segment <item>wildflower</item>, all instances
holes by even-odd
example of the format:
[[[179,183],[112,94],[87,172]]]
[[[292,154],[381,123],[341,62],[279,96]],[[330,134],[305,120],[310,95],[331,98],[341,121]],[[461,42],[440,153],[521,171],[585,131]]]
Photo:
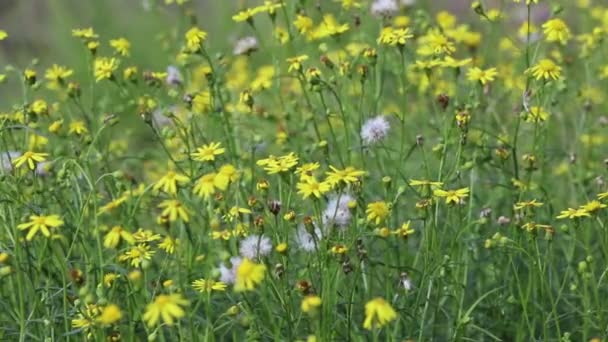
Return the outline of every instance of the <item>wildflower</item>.
[[[100,323],[104,325],[110,325],[115,323],[119,321],[122,317],[122,313],[120,309],[117,305],[113,304],[109,304],[101,309],[101,313],[96,320]]]
[[[159,208],[164,208],[160,216],[165,217],[171,222],[175,221],[179,218],[185,222],[189,222],[189,217],[188,212],[181,202],[175,199],[168,199],[170,200],[165,200],[158,205]]]
[[[158,181],[154,184],[153,189],[156,190],[161,190],[171,195],[175,195],[177,193],[177,189],[178,185],[183,185],[189,182],[191,180],[187,176],[177,173],[173,171],[169,171]]]
[[[333,187],[341,183],[349,185],[358,181],[360,177],[366,174],[366,171],[358,170],[353,167],[349,166],[344,169],[338,169],[330,165],[329,167],[331,171],[326,172],[326,179],[325,181]]]
[[[39,99],[34,101],[31,105],[30,109],[33,113],[41,116],[44,115],[48,115],[49,113],[48,106],[46,102],[43,100]]]
[[[36,168],[36,164],[45,161],[49,153],[40,153],[31,151],[27,151],[20,156],[15,158],[12,162],[15,167],[18,168],[27,163],[27,165],[30,170],[34,170]]]
[[[374,0],[371,5],[370,10],[371,14],[377,17],[390,17],[394,15],[398,12],[399,8],[396,0]]]
[[[250,36],[238,40],[235,45],[233,50],[233,54],[236,55],[248,55],[258,49],[258,42],[256,38],[252,36]]]
[[[78,121],[73,121],[69,124],[69,128],[68,133],[70,134],[74,134],[79,136],[84,134],[88,132],[85,122],[81,120],[76,120]]]
[[[588,217],[591,215],[584,208],[572,209],[574,208],[569,208],[566,210],[562,210],[558,216],[555,218],[562,219],[566,219],[566,218],[570,219],[574,219],[584,217]]]
[[[89,40],[90,39],[96,39],[100,37],[94,32],[93,28],[89,27],[90,28],[80,29],[73,29],[72,32],[72,36]]]
[[[315,177],[311,176],[303,179],[297,185],[298,193],[302,195],[304,199],[309,198],[307,197],[314,196],[315,198],[319,198],[331,189],[331,185],[326,182],[319,182]]]
[[[596,200],[593,200],[581,206],[581,210],[582,209],[589,213],[594,213],[599,210],[607,207],[607,205],[600,202]]]
[[[390,124],[382,114],[373,118],[367,120],[363,125],[360,132],[361,138],[365,144],[369,145],[380,141],[384,139],[388,134],[390,128]]]
[[[321,306],[322,302],[321,298],[319,296],[315,295],[309,295],[305,297],[304,297],[301,303],[301,310],[306,313],[311,313],[315,312],[317,308]]]
[[[350,211],[350,206],[355,205],[356,207],[356,202],[354,198],[347,194],[341,194],[332,196],[328,202],[325,210],[323,211],[322,216],[323,225],[326,227],[333,225],[343,228],[349,225],[352,215]]]
[[[296,232],[295,241],[296,245],[303,250],[307,252],[311,252],[316,250],[318,242],[322,237],[322,233],[320,229],[315,228],[313,232],[308,232],[303,225],[298,228]]]
[[[121,239],[126,241],[127,243],[131,244],[135,243],[135,239],[133,238],[132,234],[127,231],[121,226],[115,226],[105,235],[103,245],[107,248],[115,248],[120,244]]]
[[[441,197],[445,198],[446,204],[461,204],[466,197],[467,199],[469,192],[469,188],[462,188],[455,190],[448,190],[448,191],[440,189],[435,189],[433,193],[435,197]]]
[[[181,294],[171,294],[169,295],[160,295],[156,296],[153,302],[147,305],[145,312],[142,318],[148,326],[155,326],[162,317],[163,322],[169,326],[173,325],[176,319],[182,318],[185,314],[185,312],[182,307],[190,304]]]
[[[312,31],[314,25],[313,20],[309,17],[304,15],[298,14],[295,19],[293,23],[293,24],[298,30],[299,34],[304,34],[308,33]]]
[[[297,71],[295,72],[300,72],[302,69],[302,62],[306,61],[308,59],[308,55],[301,55],[296,57],[288,58],[287,61],[289,63],[288,72]]]
[[[271,240],[267,237],[263,235],[251,235],[241,241],[240,244],[239,251],[241,256],[248,259],[252,259],[257,258],[268,255],[272,250],[272,244]]]
[[[417,53],[424,56],[438,55],[445,54],[449,55],[455,51],[454,43],[449,40],[447,36],[446,36],[438,30],[429,30],[429,32],[425,35],[419,38],[419,46]]]
[[[115,280],[119,278],[120,276],[119,274],[113,273],[108,273],[103,276],[103,282],[104,286],[109,287],[111,287]]]
[[[215,184],[216,173],[212,173],[201,176],[195,183],[193,189],[193,193],[202,198],[207,199],[211,197],[215,192]]]
[[[185,34],[186,44],[186,51],[192,53],[198,52],[201,48],[202,43],[206,40],[207,34],[205,31],[203,31],[196,27],[192,27],[192,28],[188,30]]]
[[[287,155],[276,157],[272,155],[265,159],[258,160],[256,164],[263,167],[265,171],[269,174],[274,174],[288,171],[296,165],[297,165],[299,158],[292,152]]]
[[[0,41],[5,40],[8,36],[7,32],[3,30],[0,30]]]
[[[158,244],[158,247],[163,250],[167,253],[172,255],[175,251],[176,247],[178,247],[180,242],[180,240],[178,239],[174,239],[168,236],[164,238],[162,242]]]
[[[30,221],[25,223],[20,224],[16,227],[20,230],[29,230],[26,236],[26,241],[31,241],[38,232],[39,230],[47,238],[51,236],[49,228],[57,228],[63,225],[65,221],[62,221],[58,215],[50,215],[46,216],[42,215],[32,215],[29,217]]]
[[[120,198],[115,199],[100,207],[98,211],[98,215],[112,211],[117,208],[128,199],[124,196],[118,197]]]
[[[94,65],[94,75],[97,82],[106,79],[112,80],[114,76],[113,73],[118,67],[118,60],[115,58],[100,57],[95,60]]]
[[[259,9],[250,9],[248,8],[242,11],[231,17],[236,22],[241,22],[245,21],[252,22],[253,18],[253,16],[259,12]]]
[[[415,232],[410,226],[411,226],[411,222],[410,221],[403,223],[401,227],[392,233],[404,239],[406,239],[412,234]]]
[[[54,65],[50,68],[46,70],[45,77],[48,80],[52,82],[62,83],[64,80],[73,74],[73,70],[67,68],[63,66],[60,66],[56,64],[52,64]]]
[[[192,100],[192,108],[193,112],[198,113],[204,113],[210,110],[211,106],[211,96],[209,92],[205,91],[197,94],[196,94]]]
[[[234,289],[238,292],[245,291],[253,290],[257,284],[261,283],[265,276],[266,266],[262,264],[257,264],[246,258],[244,258],[236,270],[236,276]]]
[[[525,121],[528,122],[543,122],[547,120],[549,116],[549,113],[545,111],[545,109],[541,107],[537,106],[533,106],[532,108],[531,106],[529,111],[525,117]]]
[[[562,68],[554,63],[551,59],[542,59],[534,66],[529,69],[535,79],[538,80],[542,79],[547,80],[551,79],[556,80],[560,77]]]
[[[542,25],[543,29],[544,29],[543,33],[545,34],[547,41],[552,42],[558,42],[562,44],[566,44],[569,39],[570,39],[571,35],[569,28],[563,20],[558,18],[554,18],[549,20]]]
[[[231,257],[229,261],[231,262],[229,267],[222,263],[219,267],[220,277],[220,281],[229,284],[234,284],[236,280],[236,273],[238,268],[242,262],[243,259],[240,257]]]
[[[221,166],[217,174],[214,179],[214,186],[218,188],[223,191],[227,189],[227,188],[231,182],[235,182],[239,177],[239,173],[233,165],[229,164],[224,164],[226,165]]]
[[[183,80],[182,76],[179,69],[173,65],[169,65],[166,70],[167,77],[166,75],[165,82],[169,85],[178,85],[182,84]]]
[[[119,39],[110,40],[109,43],[112,48],[114,48],[117,53],[122,56],[129,56],[129,52],[131,45],[129,41],[127,39],[123,38],[117,38]]]
[[[131,266],[138,267],[144,263],[146,263],[151,259],[155,252],[150,250],[150,246],[146,244],[139,244],[132,247],[123,254],[118,257],[119,261],[130,261]]]
[[[201,146],[203,147],[198,147],[195,152],[191,153],[192,159],[198,161],[215,161],[215,156],[223,154],[225,151],[225,149],[220,147],[221,145],[220,143],[212,142],[212,143]]]
[[[539,202],[535,199],[534,199],[530,201],[522,201],[518,202],[514,205],[514,209],[517,210],[524,210],[528,208],[535,208],[543,206],[543,203]]]
[[[380,328],[390,322],[397,318],[397,314],[390,304],[382,298],[375,298],[366,303],[365,308],[365,319],[363,325],[365,329],[371,330],[374,328]]]
[[[495,77],[498,73],[496,68],[491,68],[484,70],[477,67],[474,67],[469,69],[467,76],[468,80],[472,81],[477,82],[477,81],[484,85],[494,80]]]
[[[225,291],[227,284],[223,282],[219,281],[215,281],[210,279],[197,279],[192,282],[192,288],[196,291],[200,293],[210,292],[215,291]]]
[[[373,202],[368,204],[366,211],[367,219],[368,222],[375,222],[376,225],[380,224],[383,221],[389,216],[391,209],[391,205],[383,201]]]

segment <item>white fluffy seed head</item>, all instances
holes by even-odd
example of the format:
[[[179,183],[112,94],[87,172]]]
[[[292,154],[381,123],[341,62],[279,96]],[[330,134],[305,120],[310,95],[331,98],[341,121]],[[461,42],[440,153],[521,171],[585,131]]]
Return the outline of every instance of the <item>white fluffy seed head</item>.
[[[166,82],[169,85],[180,85],[183,81],[181,73],[177,67],[171,65],[167,67],[167,71]]]
[[[219,280],[227,284],[234,284],[236,279],[236,272],[242,261],[242,258],[237,256],[238,257],[231,257],[230,260],[231,265],[226,267],[226,264],[222,264],[219,266],[220,278]]]
[[[368,145],[375,143],[383,139],[387,136],[390,129],[390,124],[384,115],[380,115],[373,118],[367,120],[363,125],[361,129],[361,137],[364,143]]]
[[[263,235],[250,235],[241,241],[239,251],[241,256],[249,259],[253,259],[259,257],[267,255],[271,252],[272,248],[271,240]]]
[[[396,0],[375,0],[372,4],[370,8],[372,15],[379,17],[389,17],[393,16],[398,12],[399,8],[398,4]]]
[[[344,228],[349,225],[352,218],[352,215],[347,204],[355,199],[350,194],[341,194],[339,195],[333,195],[328,202],[326,208],[322,214],[323,226],[327,228],[334,225],[340,228]]]
[[[240,39],[236,42],[233,50],[233,54],[236,55],[240,55],[249,54],[254,51],[258,49],[258,42],[256,38],[252,36],[249,36],[244,38]]]
[[[316,247],[322,237],[322,233],[319,228],[315,228],[314,232],[315,236],[308,232],[304,226],[300,225],[296,233],[295,240],[297,246],[301,249],[307,252],[312,252],[316,250]]]

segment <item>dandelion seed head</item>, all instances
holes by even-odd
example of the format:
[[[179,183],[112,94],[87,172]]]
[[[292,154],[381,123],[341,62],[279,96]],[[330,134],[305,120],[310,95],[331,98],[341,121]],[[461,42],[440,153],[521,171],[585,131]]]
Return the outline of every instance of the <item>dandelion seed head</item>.
[[[361,137],[363,141],[366,145],[372,144],[384,139],[387,136],[390,129],[390,124],[384,115],[380,115],[373,118],[367,120],[363,125],[361,129]]]
[[[227,284],[234,284],[236,279],[236,272],[238,268],[242,261],[241,257],[236,256],[230,258],[230,267],[225,264],[221,264],[219,267],[220,276],[219,280]]]
[[[267,237],[263,235],[250,235],[241,241],[239,251],[241,256],[249,259],[253,259],[259,257],[268,255],[272,249],[272,244],[271,240]]]
[[[329,226],[333,225],[337,226],[341,228],[348,226],[352,218],[352,215],[348,206],[349,203],[355,200],[351,195],[347,194],[341,194],[339,195],[333,195],[328,202],[327,206],[322,215],[323,224],[326,228]]]
[[[370,11],[374,16],[381,17],[390,17],[394,15],[398,12],[399,8],[398,4],[396,0],[375,0],[371,6]]]
[[[247,55],[257,50],[258,48],[258,42],[256,38],[252,36],[248,36],[238,40],[235,44],[233,51],[234,56],[235,55]]]
[[[304,251],[309,252],[315,251],[318,242],[322,237],[322,232],[319,228],[315,228],[314,232],[315,236],[306,230],[306,228],[301,224],[296,233],[295,240],[297,246]]]

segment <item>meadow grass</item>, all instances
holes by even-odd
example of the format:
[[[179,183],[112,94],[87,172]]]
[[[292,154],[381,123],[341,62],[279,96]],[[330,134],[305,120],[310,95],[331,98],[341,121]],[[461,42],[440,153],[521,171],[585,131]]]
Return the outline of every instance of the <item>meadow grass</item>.
[[[364,0],[314,1],[262,1],[237,8],[211,3],[204,14],[193,0],[164,0],[127,8],[135,24],[122,34],[111,33],[112,12],[99,1],[83,7],[109,15],[97,28],[68,15],[66,2],[50,1],[51,12],[64,36],[51,39],[59,56],[32,56],[6,65],[1,78],[5,101],[0,109],[0,339],[8,341],[266,341],[602,341],[608,335],[607,284],[608,234],[606,230],[606,87],[605,36],[608,29],[608,8],[595,1],[474,1],[455,14],[424,1]],[[0,40],[16,39],[8,29],[0,32]]]

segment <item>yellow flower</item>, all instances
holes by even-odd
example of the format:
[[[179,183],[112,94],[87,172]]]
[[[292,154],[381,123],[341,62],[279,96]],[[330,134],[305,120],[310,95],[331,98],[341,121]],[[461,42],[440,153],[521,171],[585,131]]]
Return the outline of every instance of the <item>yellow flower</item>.
[[[310,176],[302,179],[302,181],[297,184],[298,193],[302,195],[304,199],[310,197],[311,195],[317,198],[319,198],[324,194],[330,190],[331,190],[331,185],[326,182],[320,182],[314,177]]]
[[[607,205],[600,202],[596,200],[593,200],[581,206],[581,210],[582,209],[589,213],[593,213],[599,210],[607,207]]]
[[[206,40],[207,36],[206,32],[196,27],[193,27],[187,31],[185,35],[186,43],[186,51],[192,53],[198,52],[200,50],[202,43]]]
[[[409,184],[409,185],[413,187],[416,186],[427,186],[436,187],[440,187],[444,184],[441,182],[437,182],[426,180],[420,180],[410,179]]]
[[[211,173],[201,176],[195,183],[193,189],[193,193],[200,197],[207,199],[215,193],[215,183],[216,173]]]
[[[103,278],[103,285],[110,288],[114,281],[120,277],[120,275],[115,273],[106,273]]]
[[[380,328],[390,322],[397,318],[397,314],[390,304],[382,298],[375,298],[366,303],[365,308],[365,319],[363,325],[365,329],[371,330],[374,328]]]
[[[306,313],[310,313],[316,311],[317,308],[321,306],[322,302],[321,298],[319,296],[315,295],[309,295],[305,297],[304,297],[301,303],[301,310]]]
[[[90,26],[89,28],[81,29],[74,29],[72,30],[72,34],[74,37],[86,39],[96,39],[99,37]]]
[[[518,202],[514,205],[514,209],[517,210],[521,210],[529,208],[534,208],[543,206],[543,203],[539,202],[535,199],[534,199],[530,201],[522,201]]]
[[[113,79],[113,73],[118,67],[119,61],[115,58],[100,57],[95,60],[94,65],[94,75],[97,82],[106,79]]]
[[[462,189],[444,191],[446,190],[438,189],[434,190],[433,194],[437,197],[441,197],[445,198],[446,204],[457,204],[462,203],[463,200],[468,197],[469,192],[469,188],[460,188]]]
[[[419,47],[416,52],[420,55],[426,56],[435,55],[447,54],[448,55],[455,51],[454,43],[449,40],[448,37],[443,34],[437,29],[433,29],[419,39]]]
[[[123,38],[117,38],[119,39],[110,40],[109,45],[113,48],[114,48],[117,53],[122,56],[129,56],[129,52],[131,45],[129,41],[127,39]]]
[[[262,264],[257,264],[246,258],[244,258],[241,263],[238,267],[236,271],[236,278],[234,288],[237,292],[253,290],[257,284],[261,283],[265,276],[266,266]]]
[[[496,68],[491,68],[484,70],[477,67],[473,67],[468,70],[467,77],[469,81],[479,82],[484,85],[494,80],[495,77],[498,73]]]
[[[20,230],[29,230],[26,236],[26,241],[31,241],[39,230],[47,238],[51,236],[49,228],[57,228],[63,225],[65,221],[62,221],[58,215],[51,215],[47,216],[41,215],[32,215],[29,217],[30,221],[25,223],[20,224],[16,227]]]
[[[192,109],[194,113],[204,113],[210,110],[211,108],[211,96],[209,92],[205,91],[199,93],[195,95],[192,101]]]
[[[30,108],[32,112],[38,115],[48,115],[49,113],[48,106],[46,102],[46,101],[39,99],[37,100],[36,100],[31,104]]]
[[[8,36],[7,32],[3,30],[0,30],[0,41],[5,40]]]
[[[558,18],[554,18],[549,20],[542,25],[547,41],[552,42],[559,42],[562,44],[566,44],[569,39],[570,39],[571,35],[570,31],[568,27],[564,21]]]
[[[168,236],[167,235],[162,242],[158,244],[158,247],[163,250],[167,253],[172,255],[175,251],[175,247],[179,247],[180,241],[179,239],[174,239]]]
[[[332,187],[342,183],[348,185],[349,185],[358,181],[360,177],[366,174],[366,171],[358,170],[353,167],[349,166],[342,170],[334,167],[330,165],[329,167],[331,171],[326,172],[326,178],[325,182],[329,183]]]
[[[555,218],[562,219],[572,219],[584,217],[588,217],[591,215],[585,209],[581,208],[576,209],[572,208],[568,208],[567,210],[562,210],[558,216]]]
[[[104,325],[110,325],[115,323],[122,318],[122,313],[120,309],[116,304],[110,304],[102,308],[101,313],[97,318],[98,322]]]
[[[294,57],[286,59],[288,64],[289,62],[288,72],[290,72],[294,71],[298,72],[302,70],[302,63],[308,59],[309,57],[306,55],[302,55]]]
[[[125,240],[128,244],[133,244],[135,241],[131,233],[130,233],[120,226],[115,226],[105,235],[103,245],[107,248],[116,248],[119,244],[121,240]]]
[[[170,171],[165,175],[153,186],[153,190],[161,190],[169,194],[174,195],[177,193],[177,189],[178,185],[183,185],[189,182],[191,180],[187,176],[177,173],[173,171]]]
[[[562,68],[554,63],[551,59],[542,59],[534,66],[527,72],[531,72],[534,78],[538,80],[542,79],[547,80],[551,79],[556,80],[560,77]]]
[[[296,28],[297,28],[299,33],[304,34],[311,32],[314,26],[313,20],[309,17],[304,15],[298,14],[295,19],[293,23]]]
[[[252,21],[254,15],[258,13],[260,9],[254,8],[256,9],[250,9],[248,8],[238,13],[231,18],[236,22],[251,21]]]
[[[529,111],[525,117],[525,121],[528,122],[543,122],[547,120],[549,116],[549,113],[544,110],[544,108],[537,106],[532,106]]]
[[[263,167],[265,171],[269,174],[274,174],[288,171],[292,168],[297,165],[299,158],[293,152],[286,155],[277,157],[273,156],[272,155],[265,159],[258,160],[256,164]]]
[[[155,326],[161,318],[164,323],[170,326],[174,324],[175,320],[181,318],[186,314],[182,307],[190,304],[181,294],[171,294],[169,295],[157,295],[153,302],[147,305],[146,310],[142,318],[148,326]]]
[[[145,244],[139,244],[132,247],[123,254],[119,256],[118,261],[129,261],[130,259],[131,266],[135,267],[139,267],[143,263],[147,263],[152,257],[155,253],[155,251],[151,251],[149,246]]]
[[[366,210],[367,218],[367,222],[374,222],[378,225],[388,217],[390,213],[391,209],[391,205],[383,201],[376,201],[378,202],[369,203]]]
[[[164,208],[160,216],[167,218],[170,222],[174,222],[179,218],[185,222],[189,222],[189,218],[188,211],[184,207],[180,201],[173,199],[168,199],[170,200],[165,200],[158,205],[159,208]]]
[[[412,234],[415,232],[414,230],[410,228],[411,222],[410,221],[403,223],[401,227],[392,233],[404,239],[406,239]]]
[[[223,154],[225,151],[225,149],[220,147],[222,145],[219,143],[214,142],[207,144],[197,148],[196,152],[191,153],[192,159],[198,161],[211,161],[215,160],[215,156]]]
[[[78,121],[72,121],[69,125],[69,129],[68,133],[70,134],[72,133],[79,136],[87,133],[88,131],[85,122],[81,120],[76,120]]]
[[[13,160],[13,164],[16,168],[20,168],[23,165],[27,163],[29,169],[34,171],[37,163],[45,161],[49,153],[40,153],[31,151],[27,151],[22,155],[18,157]]]
[[[193,289],[201,293],[207,292],[218,291],[225,291],[227,285],[221,281],[217,281],[205,279],[198,279],[194,281],[193,280],[192,285]]]
[[[54,64],[51,68],[47,69],[45,74],[45,78],[52,82],[61,82],[73,74],[73,70],[69,69],[65,67]]]

